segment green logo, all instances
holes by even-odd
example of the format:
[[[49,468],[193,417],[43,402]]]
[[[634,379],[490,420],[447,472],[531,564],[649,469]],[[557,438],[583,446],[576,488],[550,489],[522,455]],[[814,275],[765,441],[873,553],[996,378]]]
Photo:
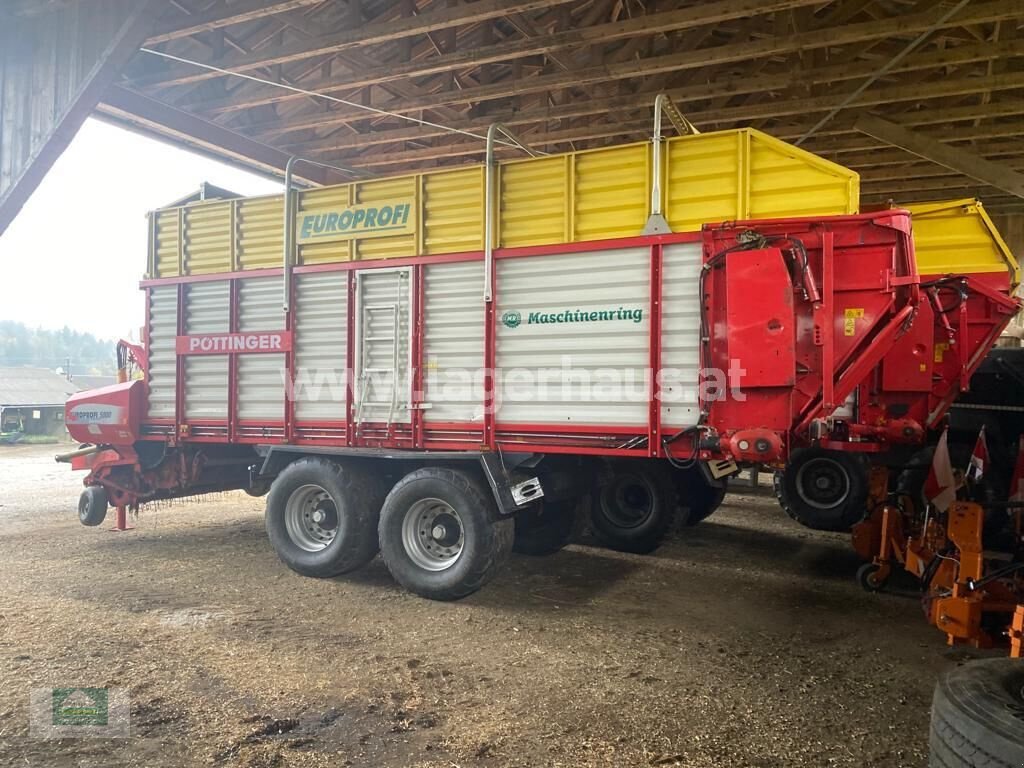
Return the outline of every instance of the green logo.
[[[507,328],[516,328],[522,323],[522,315],[517,311],[507,311],[501,316],[501,321]]]
[[[108,705],[108,691],[104,688],[55,688],[52,692],[52,724],[61,726],[65,725],[78,726],[107,726],[109,714]]]
[[[592,310],[570,309],[560,309],[548,312],[540,311],[531,311],[525,319],[526,325],[541,324],[588,323],[611,321],[625,321],[635,323],[641,323],[643,319],[643,309],[639,307],[621,307]],[[518,328],[525,320],[519,311],[509,310],[503,313],[500,320],[507,328]]]

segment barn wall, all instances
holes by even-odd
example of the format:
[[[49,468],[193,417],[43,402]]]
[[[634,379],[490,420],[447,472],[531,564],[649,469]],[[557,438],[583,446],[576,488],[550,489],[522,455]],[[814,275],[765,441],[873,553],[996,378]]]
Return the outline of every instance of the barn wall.
[[[31,15],[6,15],[0,10],[0,234],[5,229],[97,103],[101,95],[142,42],[152,24],[154,3],[135,0],[83,0],[59,5],[52,11]]]

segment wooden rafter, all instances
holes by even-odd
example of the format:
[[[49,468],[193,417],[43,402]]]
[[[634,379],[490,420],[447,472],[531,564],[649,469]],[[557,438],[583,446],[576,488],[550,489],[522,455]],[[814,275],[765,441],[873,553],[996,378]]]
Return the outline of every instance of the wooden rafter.
[[[1024,199],[1024,175],[1009,169],[1004,165],[991,162],[963,148],[953,149],[935,138],[908,129],[896,123],[866,113],[858,116],[855,127],[860,131],[888,144],[899,147],[922,158],[939,164],[951,170]]]
[[[748,125],[794,141],[949,10],[949,0],[565,0],[291,0],[171,0],[182,12],[166,12],[149,43],[173,54],[302,88],[305,94],[140,57],[124,73],[127,88],[262,146],[383,174],[480,160],[481,142],[448,129],[482,133],[494,120],[507,123],[534,145],[552,152],[646,139],[654,95],[666,91],[702,131]],[[861,171],[866,200],[886,195],[980,190],[1004,206],[1024,204],[1008,192],[929,159],[925,159],[854,129],[856,115],[867,110],[956,155],[972,154],[1018,175],[1024,168],[1024,150],[1015,139],[1024,129],[1024,0],[974,0],[807,141],[806,148]],[[439,124],[414,126],[401,116]],[[324,96],[340,97],[354,105],[331,103]],[[372,115],[355,103],[386,110]]]

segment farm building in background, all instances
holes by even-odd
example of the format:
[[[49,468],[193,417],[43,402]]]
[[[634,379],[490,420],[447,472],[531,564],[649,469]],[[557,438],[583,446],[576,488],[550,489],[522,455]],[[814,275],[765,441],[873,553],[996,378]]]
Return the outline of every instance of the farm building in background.
[[[62,437],[66,434],[64,423],[64,405],[69,395],[80,391],[80,385],[70,382],[63,376],[48,369],[21,367],[0,368],[0,432],[7,433],[22,432],[27,435],[44,435]]]

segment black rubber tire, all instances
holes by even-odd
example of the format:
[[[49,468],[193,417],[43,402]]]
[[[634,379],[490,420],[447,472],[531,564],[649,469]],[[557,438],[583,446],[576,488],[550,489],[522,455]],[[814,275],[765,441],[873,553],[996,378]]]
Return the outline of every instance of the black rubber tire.
[[[510,555],[514,540],[514,520],[510,518],[499,519],[492,494],[479,479],[465,471],[441,467],[425,467],[408,474],[398,482],[387,496],[380,514],[379,535],[384,562],[396,581],[410,592],[429,599],[444,601],[459,600],[477,591],[491,579]],[[432,571],[417,564],[406,550],[403,540],[403,524],[406,514],[415,503],[424,499],[438,499],[448,504],[458,513],[462,526],[463,548],[452,564],[443,570]]]
[[[704,477],[701,471],[697,467],[689,470],[674,470],[672,474],[680,504],[680,514],[683,525],[690,527],[694,526],[706,519],[715,512],[724,500],[727,490],[725,484],[718,486],[711,485]]]
[[[271,483],[261,481],[242,489],[248,496],[255,498],[260,498],[268,494],[271,488]]]
[[[936,686],[932,703],[929,766],[935,768],[1019,768],[1024,762],[1024,661],[1013,659],[993,659],[970,662],[943,676]]]
[[[866,462],[848,453],[817,448],[805,448],[793,453],[784,471],[774,473],[773,486],[780,505],[787,514],[801,524],[814,530],[847,532],[867,515],[868,483],[868,468]],[[821,502],[816,506],[801,494],[797,484],[802,478],[801,470],[813,472],[817,466],[826,466],[834,478],[839,478],[842,490],[841,495],[835,503]]]
[[[882,579],[878,579],[876,575],[880,571],[880,566],[874,563],[864,563],[857,569],[856,578],[858,583],[864,591],[871,593],[879,592],[884,590],[888,581],[888,576]]]
[[[528,509],[517,514],[515,518],[515,534],[513,552],[531,556],[546,556],[558,552],[568,544],[574,532],[579,501],[574,499],[550,503],[542,501]]]
[[[109,504],[106,490],[100,486],[90,486],[85,488],[80,497],[78,507],[79,521],[86,526],[93,527],[101,525],[105,520]]]
[[[658,548],[672,527],[678,505],[678,498],[671,474],[663,462],[651,460],[625,459],[608,461],[591,507],[590,523],[595,537],[604,545],[614,550],[646,555]],[[622,506],[627,493],[636,501],[636,507],[628,510]]]
[[[270,542],[281,561],[296,573],[315,578],[328,578],[355,570],[369,563],[378,552],[377,527],[383,495],[377,485],[359,469],[341,465],[322,457],[305,457],[287,466],[274,480],[268,496],[265,523]],[[289,499],[300,487],[310,484],[317,485],[328,493],[337,513],[338,532],[328,546],[318,551],[308,551],[297,544],[288,533],[286,522],[286,506]]]

